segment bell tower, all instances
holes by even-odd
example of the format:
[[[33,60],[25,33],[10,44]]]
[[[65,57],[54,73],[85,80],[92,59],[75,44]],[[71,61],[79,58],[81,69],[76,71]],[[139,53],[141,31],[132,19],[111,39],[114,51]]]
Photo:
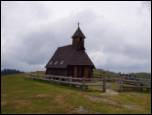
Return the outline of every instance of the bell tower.
[[[77,50],[85,50],[84,43],[85,36],[84,35],[81,30],[79,26],[79,21],[78,23],[78,27],[75,33],[73,34],[72,39],[72,44],[75,48],[76,47]]]

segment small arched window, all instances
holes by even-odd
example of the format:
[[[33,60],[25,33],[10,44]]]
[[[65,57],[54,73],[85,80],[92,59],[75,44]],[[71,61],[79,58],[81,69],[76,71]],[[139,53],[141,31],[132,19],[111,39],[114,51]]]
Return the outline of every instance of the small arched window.
[[[56,61],[55,60],[54,65],[58,64],[58,61]]]
[[[52,61],[48,64],[52,65],[53,61]]]

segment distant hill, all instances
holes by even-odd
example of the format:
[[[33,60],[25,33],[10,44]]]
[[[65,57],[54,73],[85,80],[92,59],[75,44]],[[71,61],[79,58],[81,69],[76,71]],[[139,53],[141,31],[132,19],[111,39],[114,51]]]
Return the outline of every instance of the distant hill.
[[[95,69],[94,72],[94,76],[99,76],[112,77],[119,77],[128,75],[132,76],[141,77],[151,78],[151,73],[142,72],[134,73],[127,73],[129,74],[119,73],[121,72],[118,73],[106,70],[100,69]]]
[[[134,75],[138,77],[142,77],[151,78],[151,73],[140,72],[138,73],[131,73],[129,74]]]
[[[19,73],[24,73],[20,71],[15,69],[4,69],[2,70],[1,71],[1,75],[16,74]]]
[[[116,77],[120,76],[120,73],[113,72],[111,71],[100,69],[95,69],[94,72],[94,76],[101,76],[112,77]]]
[[[138,77],[142,77],[151,78],[151,73],[142,72],[134,73],[125,74],[118,72],[114,72],[102,69],[94,69],[94,75],[95,77],[104,76],[108,78],[116,78],[120,77],[124,75],[129,75]],[[22,71],[14,69],[5,69],[1,70],[1,75],[6,75],[10,74],[23,73]],[[39,74],[41,75],[44,75],[45,73],[45,71],[37,71],[33,72],[30,73],[34,73]]]

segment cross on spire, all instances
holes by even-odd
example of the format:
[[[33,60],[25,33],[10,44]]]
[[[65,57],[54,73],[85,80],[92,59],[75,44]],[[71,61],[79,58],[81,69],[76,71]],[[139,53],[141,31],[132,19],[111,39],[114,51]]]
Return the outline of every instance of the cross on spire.
[[[78,21],[78,28],[80,24]]]

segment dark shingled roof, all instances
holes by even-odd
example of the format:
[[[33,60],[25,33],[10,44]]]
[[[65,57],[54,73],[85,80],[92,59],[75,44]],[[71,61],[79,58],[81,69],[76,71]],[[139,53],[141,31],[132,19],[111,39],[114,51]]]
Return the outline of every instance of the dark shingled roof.
[[[76,50],[76,48],[75,47],[71,45],[66,45],[68,46],[59,47],[54,54],[52,58],[51,58],[46,66],[46,68],[65,68],[69,65],[88,65],[94,67],[95,67],[85,51],[83,50]]]
[[[82,32],[80,28],[78,27],[76,31],[73,35],[72,38],[74,38],[78,37],[85,38],[85,36]]]

